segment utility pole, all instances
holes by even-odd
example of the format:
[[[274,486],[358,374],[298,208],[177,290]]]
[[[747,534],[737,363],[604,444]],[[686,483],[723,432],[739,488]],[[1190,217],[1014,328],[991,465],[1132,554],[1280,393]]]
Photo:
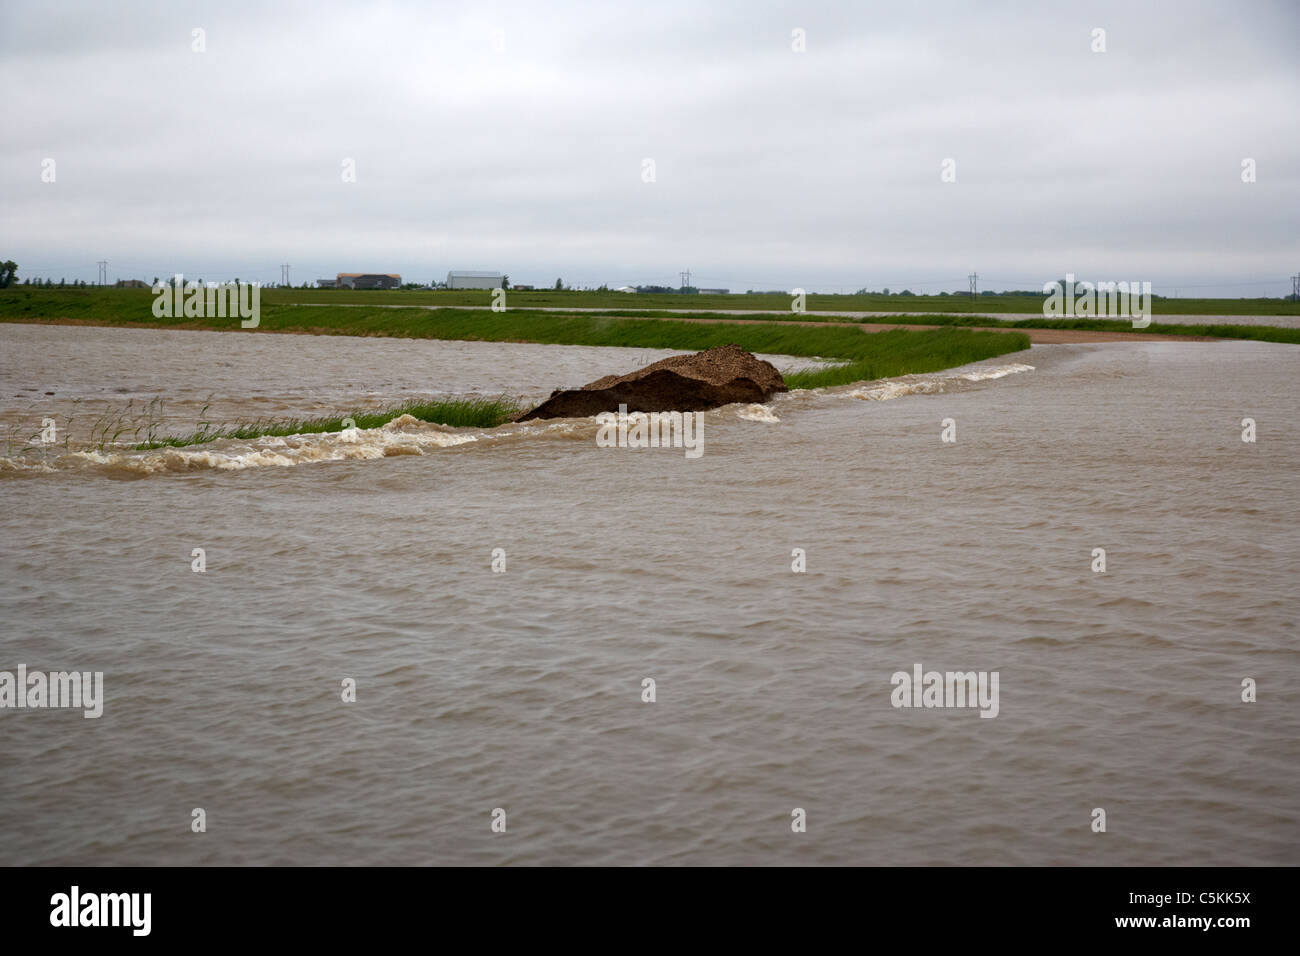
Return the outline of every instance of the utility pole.
[[[689,269],[679,273],[681,281],[681,286],[683,290],[690,286],[690,272]]]
[[[98,284],[102,287],[106,285],[107,268],[108,260],[97,260],[98,270]]]
[[[1291,277],[1292,283],[1292,297],[1293,301],[1300,301],[1300,272]]]
[[[282,286],[289,287],[289,279],[291,266],[288,264],[281,264],[282,276]]]
[[[969,285],[969,294],[972,299],[976,298],[977,294],[977,283],[978,277],[977,273],[972,273],[968,275]]]

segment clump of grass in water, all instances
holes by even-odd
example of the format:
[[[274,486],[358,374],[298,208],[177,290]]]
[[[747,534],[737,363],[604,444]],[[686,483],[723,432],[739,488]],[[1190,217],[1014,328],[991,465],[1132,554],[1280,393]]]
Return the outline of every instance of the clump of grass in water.
[[[102,453],[106,447],[117,444],[120,436],[128,430],[128,422],[132,414],[134,400],[130,400],[125,407],[115,412],[109,409],[91,424],[89,441],[91,446]]]
[[[182,447],[206,443],[224,438],[247,440],[256,438],[340,432],[351,425],[359,429],[377,428],[403,415],[409,415],[421,421],[453,427],[472,427],[491,428],[503,424],[520,411],[522,406],[505,396],[496,399],[468,398],[414,403],[387,410],[354,413],[348,416],[279,420],[258,420],[217,427],[206,421],[201,421],[199,429],[187,435],[161,438],[153,437],[134,446],[137,451],[164,447]]]

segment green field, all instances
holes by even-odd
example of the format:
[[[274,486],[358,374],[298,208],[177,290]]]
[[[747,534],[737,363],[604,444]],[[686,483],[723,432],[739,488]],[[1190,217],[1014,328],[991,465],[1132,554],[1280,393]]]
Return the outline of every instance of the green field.
[[[345,334],[461,338],[464,334],[432,334],[415,309],[401,308],[429,300],[442,306],[436,313],[425,310],[425,316],[466,317],[473,328],[461,329],[468,334],[490,327],[481,308],[466,308],[471,303],[486,304],[488,292],[375,292],[264,290],[262,294],[263,329]],[[0,291],[0,321],[72,320],[105,325],[164,325],[180,328],[229,328],[238,324],[226,319],[157,319],[151,312],[153,297],[148,290],[114,289],[37,289],[18,287]],[[1186,336],[1205,336],[1300,344],[1300,329],[1249,325],[1160,323],[1157,317],[1147,329],[1134,330],[1129,320],[1065,318],[1052,320],[1031,312],[1025,319],[1009,320],[975,315],[942,312],[898,314],[863,322],[957,327],[1070,329]],[[652,319],[709,318],[727,322],[738,317],[701,308],[683,309],[683,303],[723,298],[739,300],[746,297],[621,296],[615,301],[624,308],[591,307],[595,316]],[[511,294],[508,315],[516,318],[530,314],[557,323],[565,314],[535,311],[551,307],[548,297],[569,298],[589,295],[599,299],[609,298],[595,293],[537,293]],[[790,313],[786,309],[743,316],[746,321],[826,321],[817,315]],[[635,297],[637,305],[669,299],[671,310],[627,309],[627,299]],[[307,298],[319,300],[325,305],[291,306],[284,301]],[[1201,300],[1221,305],[1228,302],[1277,300]],[[530,334],[541,334],[535,324]]]
[[[509,291],[506,301],[511,308],[534,308],[700,310],[758,310],[791,314],[789,295],[647,295],[610,292],[538,291]],[[1032,297],[983,295],[974,299],[960,295],[909,296],[809,294],[805,303],[809,311],[864,311],[961,314],[1003,312],[1042,316],[1042,299]],[[126,302],[148,309],[153,295],[146,289],[87,288],[53,289],[16,286],[0,291],[0,316],[21,314],[25,306],[37,309],[29,314],[49,316],[45,309],[57,307],[74,310],[60,315],[88,317],[96,307],[114,310]],[[389,305],[487,306],[492,302],[489,291],[384,291],[263,289],[263,305],[295,303]],[[1300,303],[1279,299],[1202,299],[1153,297],[1153,314],[1224,315],[1300,315]]]
[[[765,310],[790,312],[791,296],[764,294],[708,295],[640,294],[538,290],[507,292],[507,304],[512,308],[586,308],[696,310]],[[1022,296],[981,295],[973,299],[963,295],[848,295],[808,294],[805,302],[808,311],[854,311],[962,313],[997,312],[1042,314],[1042,299]],[[383,291],[271,289],[263,292],[263,302],[296,303],[458,305],[490,305],[490,291]],[[1300,303],[1279,299],[1172,299],[1153,296],[1153,313],[1204,315],[1300,315]]]

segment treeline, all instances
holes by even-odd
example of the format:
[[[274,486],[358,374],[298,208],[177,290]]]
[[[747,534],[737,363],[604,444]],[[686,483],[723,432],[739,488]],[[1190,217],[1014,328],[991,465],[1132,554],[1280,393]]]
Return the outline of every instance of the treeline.
[[[74,280],[69,282],[62,278],[57,281],[50,278],[29,277],[20,282],[6,281],[0,277],[0,288],[5,288],[11,286],[24,286],[46,288],[56,288],[60,289],[71,288],[91,287],[93,285],[83,280]]]

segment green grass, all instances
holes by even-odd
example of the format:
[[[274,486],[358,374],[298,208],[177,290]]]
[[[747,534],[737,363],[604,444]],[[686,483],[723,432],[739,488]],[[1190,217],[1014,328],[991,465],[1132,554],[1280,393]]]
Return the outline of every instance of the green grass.
[[[409,404],[393,409],[364,412],[358,411],[346,416],[303,419],[261,420],[214,427],[208,422],[201,422],[197,430],[182,436],[157,437],[151,434],[146,440],[132,446],[137,450],[190,446],[227,438],[248,440],[262,437],[339,432],[348,427],[363,429],[377,428],[407,413],[422,421],[450,426],[491,428],[503,424],[522,408],[512,400],[503,397],[495,399],[468,398]],[[352,421],[350,426],[345,422],[349,417]]]
[[[507,299],[509,307],[635,308],[683,310],[732,309],[790,311],[790,294],[679,295],[667,294],[649,295],[608,292],[535,291],[508,291]],[[949,295],[813,294],[806,296],[806,308],[815,311],[945,312],[956,313],[999,312],[1041,314],[1043,299],[1039,297],[982,295],[973,299],[964,295]],[[263,303],[287,304],[294,303],[441,305],[490,305],[489,291],[309,290],[276,289],[263,291]],[[1158,314],[1231,315],[1300,315],[1300,304],[1280,298],[1235,299],[1176,299],[1153,296],[1153,309]]]
[[[647,295],[607,292],[511,291],[506,298],[510,308],[558,308],[700,310],[739,309],[790,313],[790,295]],[[133,312],[147,310],[153,298],[149,290],[105,288],[50,289],[16,286],[0,290],[0,318],[25,316],[101,318],[121,308]],[[879,311],[893,313],[940,313],[961,314],[1003,312],[1041,316],[1043,300],[1039,297],[1011,296],[918,295],[910,296],[809,294],[805,304],[811,311]],[[261,293],[263,306],[300,303],[390,305],[486,306],[491,303],[490,291],[469,291],[265,289]],[[1161,314],[1220,315],[1300,315],[1300,304],[1283,298],[1230,299],[1175,299],[1153,296],[1153,309],[1157,318]]]
[[[446,338],[485,337],[444,331],[428,332],[428,323],[412,320],[413,310],[389,307],[391,303],[435,302],[449,307],[423,311],[449,320],[458,316],[476,329],[485,323],[484,310],[450,307],[472,301],[487,304],[486,292],[423,293],[415,292],[342,292],[326,290],[263,290],[261,329],[273,331],[303,331],[340,334]],[[223,329],[238,328],[237,319],[160,319],[151,314],[152,294],[147,290],[115,289],[36,289],[21,287],[0,290],[0,321],[74,320],[99,325],[131,325]],[[894,314],[862,322],[960,327],[1070,329],[1182,336],[1203,336],[1300,344],[1300,329],[1234,324],[1161,324],[1158,312],[1147,329],[1134,330],[1129,320],[1076,318],[1048,319],[1039,314],[1012,320],[949,312]],[[601,308],[589,315],[610,318],[703,318],[733,321],[738,317],[694,306],[718,300],[730,307],[757,307],[746,299],[763,297],[635,296],[638,307],[668,300],[674,309]],[[597,300],[609,298],[595,293],[536,293],[511,294],[509,312],[489,315],[517,317],[559,300],[577,298],[598,309]],[[825,317],[788,311],[789,299],[781,299],[776,310],[743,316],[748,321],[825,322]],[[285,305],[282,301],[302,299],[343,305],[345,300],[375,306],[336,308]],[[1264,304],[1295,306],[1278,300],[1202,300],[1224,306],[1246,302],[1261,303],[1261,314],[1289,314],[1262,309]],[[846,296],[828,304],[809,302],[809,307],[850,309],[859,297]],[[571,316],[535,310],[531,314],[556,323]],[[902,308],[898,297],[889,297],[886,308]],[[520,334],[510,340],[551,341]],[[618,293],[615,301],[624,306],[632,296]],[[941,297],[919,297],[933,304]],[[558,339],[569,344],[596,344]]]
[[[327,290],[307,291],[306,296],[341,305],[341,300],[370,299],[370,310],[356,305],[337,309],[276,304],[276,300],[289,296],[304,298],[303,290],[266,290],[263,294],[261,330],[443,338],[484,338],[473,331],[496,324],[480,309],[454,308],[421,311],[444,320],[462,319],[459,332],[430,330],[430,323],[412,318],[418,311],[388,307],[384,299],[410,303],[417,297],[448,303],[487,295],[483,293],[332,292]],[[146,290],[112,289],[47,290],[18,287],[0,291],[0,320],[31,321],[67,319],[105,325],[132,325],[223,329],[238,328],[236,319],[160,319],[151,314],[152,295]],[[875,323],[1016,329],[1068,329],[1184,336],[1203,336],[1300,344],[1300,329],[1234,324],[1162,324],[1157,313],[1149,327],[1135,330],[1129,320],[1076,318],[1048,319],[1039,314],[1013,320],[961,314],[932,312],[920,314],[895,314],[861,321]],[[722,312],[682,308],[683,296],[637,296],[638,305],[654,300],[674,300],[678,308],[666,310],[601,309],[588,315],[607,318],[675,319],[704,318],[726,321],[738,318]],[[585,295],[580,293],[521,293],[510,297],[510,311],[488,315],[517,317],[529,314],[528,304],[537,307],[541,301],[529,297]],[[788,300],[782,310],[743,316],[748,321],[823,322],[825,317],[788,311]],[[564,320],[576,317],[535,310],[530,314],[561,329]],[[535,337],[538,326],[531,326],[527,335],[520,333],[506,340],[553,341]],[[597,344],[586,340],[554,339],[569,344]],[[690,299],[744,298],[715,296]],[[1248,300],[1216,300],[1222,304]]]

